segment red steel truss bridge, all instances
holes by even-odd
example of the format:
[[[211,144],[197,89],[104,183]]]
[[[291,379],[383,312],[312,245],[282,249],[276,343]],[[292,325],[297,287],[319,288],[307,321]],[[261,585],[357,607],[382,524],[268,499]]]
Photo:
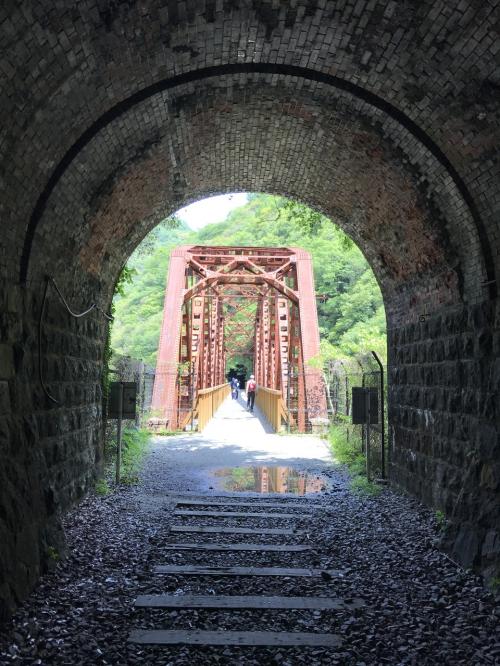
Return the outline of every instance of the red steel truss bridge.
[[[320,371],[310,367],[307,362],[319,353],[319,335],[312,263],[308,252],[297,248],[179,246],[171,254],[153,395],[152,408],[158,422],[170,429],[185,428],[190,423],[202,429],[229,391],[226,374],[226,364],[235,358],[247,357],[247,375],[254,373],[258,385],[257,402],[276,431],[284,423],[303,433],[326,417],[326,400]]]

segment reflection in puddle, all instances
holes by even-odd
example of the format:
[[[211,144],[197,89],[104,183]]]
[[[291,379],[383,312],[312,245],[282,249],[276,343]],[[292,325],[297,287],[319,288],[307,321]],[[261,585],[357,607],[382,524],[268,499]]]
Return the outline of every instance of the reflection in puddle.
[[[289,467],[269,466],[234,467],[215,470],[213,474],[220,480],[220,484],[225,490],[232,491],[266,493],[289,493],[297,495],[303,495],[309,493],[318,493],[324,490],[326,486],[326,479],[320,475],[305,472]]]

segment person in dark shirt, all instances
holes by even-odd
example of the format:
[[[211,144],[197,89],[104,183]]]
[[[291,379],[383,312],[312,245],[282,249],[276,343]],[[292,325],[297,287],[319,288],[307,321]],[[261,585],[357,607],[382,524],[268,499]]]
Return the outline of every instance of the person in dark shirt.
[[[239,382],[236,377],[232,377],[230,382],[232,399],[237,401],[238,397]]]

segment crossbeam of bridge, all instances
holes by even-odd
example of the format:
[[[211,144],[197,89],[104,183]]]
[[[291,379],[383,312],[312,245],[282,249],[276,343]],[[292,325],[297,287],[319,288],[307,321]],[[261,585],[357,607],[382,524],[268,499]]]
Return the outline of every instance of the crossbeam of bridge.
[[[300,248],[223,247],[180,246],[171,253],[152,404],[156,416],[170,428],[181,428],[195,418],[199,396],[226,383],[226,362],[237,354],[250,356],[258,387],[281,392],[281,416],[301,432],[307,431],[313,419],[326,417],[326,399],[319,371],[309,367],[308,362],[319,353],[319,334],[311,256]]]

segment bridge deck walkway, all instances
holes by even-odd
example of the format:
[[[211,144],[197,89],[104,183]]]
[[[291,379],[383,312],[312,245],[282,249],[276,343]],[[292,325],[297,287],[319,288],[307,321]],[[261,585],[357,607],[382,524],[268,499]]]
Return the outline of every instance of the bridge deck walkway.
[[[273,430],[261,410],[255,405],[253,413],[246,410],[246,397],[244,392],[240,392],[238,399],[234,400],[229,396],[223,403],[203,431],[203,435],[210,439],[233,439],[236,437],[255,438],[259,438],[266,434],[272,434]]]

